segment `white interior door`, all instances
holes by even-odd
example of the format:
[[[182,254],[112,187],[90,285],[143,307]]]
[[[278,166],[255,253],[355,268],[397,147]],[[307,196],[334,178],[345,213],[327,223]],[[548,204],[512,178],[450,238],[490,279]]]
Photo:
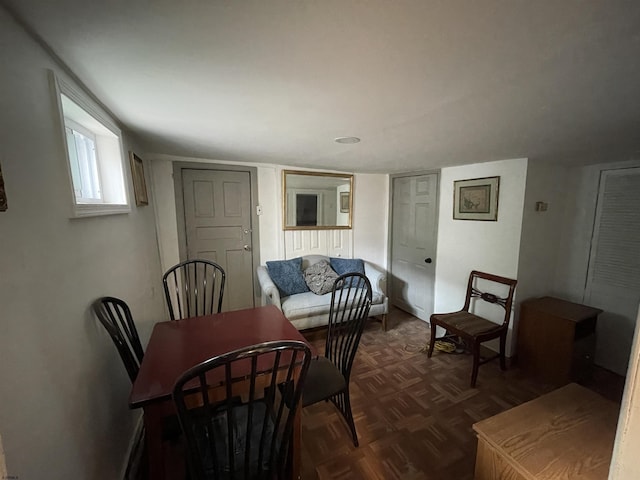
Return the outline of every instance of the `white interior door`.
[[[437,221],[437,196],[438,174],[428,174],[424,175],[393,178],[392,189],[391,280],[390,285],[391,303],[426,321],[433,312],[434,294]]]
[[[640,168],[627,168],[629,169],[606,170],[601,173],[600,185],[584,301],[586,304],[605,310],[598,318],[597,333],[596,363],[621,375],[626,375],[640,299]]]
[[[188,259],[200,258],[211,260],[221,265],[227,275],[223,300],[223,311],[254,307],[253,256],[252,242],[250,173],[241,171],[182,169],[182,178],[187,254]]]

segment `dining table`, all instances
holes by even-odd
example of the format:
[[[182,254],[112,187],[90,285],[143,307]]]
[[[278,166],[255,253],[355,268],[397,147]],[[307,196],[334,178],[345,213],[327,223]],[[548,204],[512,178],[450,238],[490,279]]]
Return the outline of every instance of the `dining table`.
[[[245,347],[270,341],[287,340],[302,341],[310,347],[313,356],[317,355],[315,348],[309,343],[276,306],[270,305],[240,310],[156,323],[151,334],[138,374],[133,383],[128,405],[133,409],[142,408],[144,412],[145,439],[148,457],[149,478],[160,480],[165,478],[163,455],[163,419],[175,414],[172,396],[173,387],[179,376],[190,368],[208,359]],[[301,416],[299,407],[295,415],[290,464],[291,478],[300,479],[301,453]]]

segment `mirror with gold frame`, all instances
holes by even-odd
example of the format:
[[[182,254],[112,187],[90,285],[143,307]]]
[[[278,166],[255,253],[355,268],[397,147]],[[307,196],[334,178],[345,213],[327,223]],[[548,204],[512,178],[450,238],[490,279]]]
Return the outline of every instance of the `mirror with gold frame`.
[[[283,170],[283,230],[292,230],[350,229],[352,224],[353,190],[353,175],[289,170]]]

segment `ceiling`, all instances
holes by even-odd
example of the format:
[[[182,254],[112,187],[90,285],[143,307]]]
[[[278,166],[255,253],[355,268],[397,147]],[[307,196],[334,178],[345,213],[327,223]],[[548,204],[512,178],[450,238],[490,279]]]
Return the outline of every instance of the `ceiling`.
[[[354,171],[390,173],[520,157],[578,164],[623,160],[640,154],[640,1],[472,0],[427,1],[423,0],[318,0],[174,1],[0,0],[47,44],[108,109],[145,142],[147,153]],[[362,142],[348,146],[333,142],[338,136],[358,136]]]

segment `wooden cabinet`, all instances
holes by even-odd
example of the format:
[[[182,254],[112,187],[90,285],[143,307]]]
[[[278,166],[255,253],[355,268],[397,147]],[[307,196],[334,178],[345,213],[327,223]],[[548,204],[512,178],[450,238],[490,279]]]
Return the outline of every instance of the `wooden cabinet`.
[[[568,478],[579,478],[585,480],[605,480],[608,476],[619,410],[618,405],[579,385],[572,383],[536,399],[479,422],[473,425],[478,438],[475,474],[475,480],[521,480]]]
[[[524,301],[520,307],[520,315],[518,327],[517,358],[518,366],[543,381],[551,384],[562,385],[572,381],[582,381],[590,376],[595,352],[597,317],[603,310],[551,297],[542,297]]]

